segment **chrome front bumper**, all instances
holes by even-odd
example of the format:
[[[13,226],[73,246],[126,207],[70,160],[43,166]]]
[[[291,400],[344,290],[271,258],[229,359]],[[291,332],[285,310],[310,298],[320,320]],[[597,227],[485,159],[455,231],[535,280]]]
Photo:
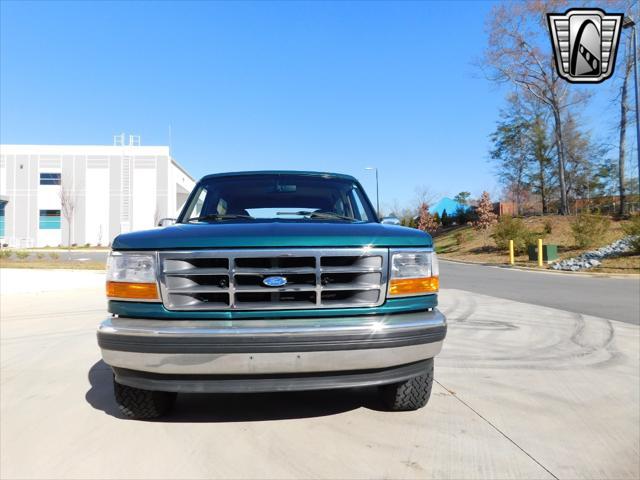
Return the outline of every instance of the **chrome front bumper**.
[[[322,372],[340,372],[381,369],[410,364],[432,358],[440,352],[446,332],[446,318],[437,310],[423,312],[377,316],[328,317],[299,319],[175,321],[113,317],[104,321],[98,328],[98,340],[104,361],[115,369],[171,375],[240,375],[288,374]]]

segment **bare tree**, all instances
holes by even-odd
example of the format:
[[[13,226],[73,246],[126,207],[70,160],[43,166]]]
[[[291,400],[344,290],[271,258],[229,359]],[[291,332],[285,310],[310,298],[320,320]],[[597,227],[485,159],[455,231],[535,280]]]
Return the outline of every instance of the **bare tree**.
[[[605,158],[610,146],[595,141],[591,132],[581,127],[579,123],[579,117],[568,113],[564,121],[564,128],[566,135],[566,181],[567,195],[570,200],[581,198],[586,198],[589,204],[591,198],[600,194],[605,186],[599,171],[607,162]]]
[[[630,75],[633,65],[633,54],[631,41],[628,41],[626,51],[622,83],[620,95],[620,112],[619,135],[619,149],[618,172],[619,194],[620,199],[619,206],[619,214],[624,215],[626,199],[625,190],[625,173],[626,147],[625,143],[628,111],[628,86]]]
[[[555,69],[553,56],[549,43],[546,21],[546,13],[561,7],[557,1],[537,1],[535,2],[517,2],[500,4],[494,7],[489,25],[489,41],[484,60],[484,69],[491,80],[498,82],[509,82],[519,90],[534,97],[549,109],[553,118],[554,141],[557,152],[558,179],[560,186],[560,214],[568,214],[567,188],[565,176],[566,153],[563,126],[563,114],[568,107],[585,101],[589,97],[582,91],[570,90],[567,82],[559,78]]]
[[[75,207],[75,201],[73,197],[72,192],[64,187],[64,185],[61,185],[59,196],[61,204],[62,214],[65,219],[67,223],[67,245],[70,249],[71,245],[71,236],[72,222],[74,217]]]
[[[391,202],[383,202],[380,207],[381,212],[381,217],[388,216],[395,216],[396,218],[400,218],[402,208],[398,199],[394,198]]]
[[[437,196],[436,194],[432,192],[430,188],[424,185],[421,185],[414,188],[415,198],[414,203],[418,208],[424,204],[428,205],[433,204]]]

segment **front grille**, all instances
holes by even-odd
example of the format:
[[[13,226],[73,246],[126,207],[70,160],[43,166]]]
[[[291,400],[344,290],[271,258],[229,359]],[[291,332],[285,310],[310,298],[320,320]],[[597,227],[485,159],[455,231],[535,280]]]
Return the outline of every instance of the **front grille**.
[[[386,294],[388,249],[361,249],[226,250],[159,252],[160,272],[159,276],[161,293],[164,305],[168,310],[233,310],[298,309],[377,306],[383,303]],[[281,287],[265,286],[264,279],[279,276],[286,278],[287,284]]]

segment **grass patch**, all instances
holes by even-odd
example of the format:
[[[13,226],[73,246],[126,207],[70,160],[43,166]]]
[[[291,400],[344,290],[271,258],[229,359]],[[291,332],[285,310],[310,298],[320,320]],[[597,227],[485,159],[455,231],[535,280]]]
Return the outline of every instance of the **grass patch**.
[[[619,257],[603,259],[601,266],[594,268],[588,271],[608,273],[640,273],[640,254],[635,253],[631,253]]]
[[[44,258],[35,258],[27,260],[20,260],[13,258],[0,258],[0,268],[11,268],[34,269],[69,269],[92,270],[105,270],[105,262],[82,261],[55,260]]]
[[[625,236],[624,228],[628,228],[630,221],[623,221],[611,220],[608,229],[599,235],[595,247],[583,248],[576,246],[571,224],[576,220],[576,216],[566,216],[550,215],[543,217],[530,217],[521,219],[523,223],[529,231],[534,232],[533,239],[543,238],[544,244],[553,244],[558,245],[559,260],[574,257],[588,250],[607,245]],[[443,258],[478,263],[505,265],[509,263],[508,251],[498,248],[494,240],[487,236],[488,240],[485,245],[485,236],[470,226],[464,226],[448,229],[435,235],[434,239],[436,252]],[[606,259],[604,264],[608,265],[605,270],[595,268],[587,271],[606,271],[612,273],[640,273],[640,269],[633,255],[616,259]],[[521,266],[536,267],[536,262],[528,260],[528,256],[525,252],[515,255],[515,265]],[[461,234],[465,235],[465,242],[459,243],[455,238]],[[495,225],[488,233],[492,235],[494,231]]]

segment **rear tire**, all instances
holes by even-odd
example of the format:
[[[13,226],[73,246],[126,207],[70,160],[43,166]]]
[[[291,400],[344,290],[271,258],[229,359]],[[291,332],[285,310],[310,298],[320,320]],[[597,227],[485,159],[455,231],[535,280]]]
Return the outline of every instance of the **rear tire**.
[[[175,402],[177,394],[174,392],[153,391],[140,389],[120,384],[114,380],[114,390],[115,398],[121,412],[126,416],[130,418],[141,419],[150,419],[157,418],[169,412],[172,408]]]
[[[405,411],[416,410],[424,406],[428,403],[431,393],[434,375],[434,363],[433,359],[429,359],[429,364],[425,372],[420,375],[399,383],[382,386],[382,395],[385,402],[389,409],[393,411]]]

